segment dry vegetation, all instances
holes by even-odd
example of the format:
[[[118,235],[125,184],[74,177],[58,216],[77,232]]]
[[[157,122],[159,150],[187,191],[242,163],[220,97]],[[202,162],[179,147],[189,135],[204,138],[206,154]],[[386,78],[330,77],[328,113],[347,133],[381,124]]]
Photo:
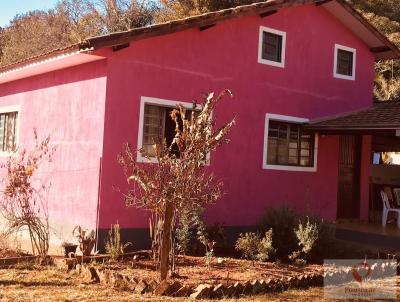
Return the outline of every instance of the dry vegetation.
[[[117,302],[130,301],[147,301],[152,302],[163,301],[180,302],[187,301],[187,298],[171,298],[155,297],[150,295],[138,296],[126,291],[119,291],[99,285],[83,285],[80,278],[75,273],[66,274],[65,272],[51,268],[43,268],[21,267],[19,268],[4,270],[0,270],[0,301],[7,301],[93,301],[113,301]],[[264,302],[277,301],[275,302],[292,301],[302,302],[315,301],[331,301],[323,299],[323,292],[322,288],[311,288],[307,290],[292,290],[280,293],[267,294],[267,295],[242,298],[238,299],[224,299],[219,301],[226,302],[230,301],[245,302],[255,301]]]

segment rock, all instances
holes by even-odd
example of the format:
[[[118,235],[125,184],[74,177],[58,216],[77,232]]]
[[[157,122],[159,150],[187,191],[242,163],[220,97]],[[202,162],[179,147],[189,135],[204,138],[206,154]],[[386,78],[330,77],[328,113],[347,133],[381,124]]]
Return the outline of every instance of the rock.
[[[155,292],[153,291],[157,288],[158,284],[155,280],[151,280],[148,284],[149,288],[149,292]]]
[[[250,293],[252,289],[251,283],[247,281],[248,282],[243,283],[242,295],[246,295]]]
[[[190,298],[197,299],[201,299],[210,297],[212,290],[213,289],[211,285],[206,284],[202,284],[198,286],[190,296]]]
[[[239,296],[243,294],[244,287],[240,282],[236,282],[233,286],[234,290],[233,295],[235,296]]]
[[[217,263],[220,264],[221,264],[225,263],[225,259],[220,257],[218,258],[217,259]]]
[[[141,295],[147,292],[148,286],[148,285],[144,280],[140,280],[142,281],[139,281],[135,287],[134,292]]]
[[[106,285],[110,283],[110,272],[107,270],[102,270],[98,269],[97,271],[97,275],[99,276],[100,283]]]
[[[229,286],[224,287],[223,292],[224,290],[224,296],[229,297],[233,296],[235,293],[235,289],[233,285],[229,285]]]
[[[259,281],[257,280],[253,280],[251,283],[252,288],[251,290],[251,294],[255,295],[263,292],[264,290],[263,284]]]
[[[171,283],[165,280],[158,285],[154,291],[155,296],[156,295],[163,296],[171,296],[181,288],[183,286],[177,281]]]
[[[179,290],[175,292],[173,296],[176,297],[188,297],[193,293],[193,289],[191,287],[187,286],[182,286]]]
[[[116,272],[112,272],[110,278],[110,283],[112,287],[120,289],[125,289],[129,287],[127,285],[122,274]]]
[[[212,292],[211,294],[211,298],[222,298],[225,294],[226,289],[224,285],[222,284],[218,284],[218,285],[214,287]]]
[[[90,266],[82,266],[81,270],[81,274],[83,278],[84,282],[91,283],[99,283],[100,280],[95,268]]]

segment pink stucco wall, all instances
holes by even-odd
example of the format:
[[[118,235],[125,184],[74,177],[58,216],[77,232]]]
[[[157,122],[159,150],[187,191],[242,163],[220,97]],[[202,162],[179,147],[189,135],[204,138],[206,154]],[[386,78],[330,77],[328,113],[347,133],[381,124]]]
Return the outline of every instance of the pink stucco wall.
[[[338,136],[323,136],[319,137],[318,166],[317,172],[294,172],[267,170],[262,169],[265,113],[272,113],[313,119],[353,110],[371,105],[374,65],[374,59],[367,46],[337,20],[321,7],[311,5],[286,9],[266,18],[249,17],[223,22],[205,31],[194,29],[170,35],[133,42],[130,47],[114,53],[108,58],[108,68],[104,144],[104,153],[100,215],[100,228],[107,228],[118,220],[122,227],[147,227],[148,221],[144,212],[134,209],[126,209],[121,196],[113,187],[126,188],[124,176],[116,161],[116,157],[124,142],[137,143],[140,97],[146,96],[179,101],[190,101],[198,98],[205,91],[220,91],[226,87],[234,92],[234,100],[223,102],[216,112],[217,119],[227,120],[236,115],[237,123],[231,134],[231,144],[211,154],[211,169],[224,181],[226,194],[208,213],[209,220],[241,226],[254,224],[267,207],[286,203],[301,211],[310,211],[331,219],[336,219],[337,176],[338,172]],[[259,26],[271,27],[287,33],[285,69],[278,68],[257,63]],[[335,43],[357,48],[356,81],[351,81],[333,78],[334,47]]]
[[[40,137],[51,136],[51,145],[56,147],[53,162],[40,167],[38,178],[45,183],[52,183],[48,198],[49,216],[52,231],[51,237],[53,245],[57,242],[70,239],[72,229],[76,224],[92,229],[96,228],[100,159],[102,155],[106,85],[106,61],[99,62],[83,65],[5,84],[0,85],[0,107],[12,105],[20,105],[20,115],[19,144],[21,148],[31,146],[33,142],[33,128],[37,129]]]

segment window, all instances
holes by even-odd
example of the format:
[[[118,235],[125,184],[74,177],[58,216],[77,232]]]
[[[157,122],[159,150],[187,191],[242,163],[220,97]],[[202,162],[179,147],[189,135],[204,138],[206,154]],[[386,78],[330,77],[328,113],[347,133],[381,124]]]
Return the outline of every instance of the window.
[[[285,64],[285,51],[286,37],[286,33],[281,31],[265,27],[260,27],[259,42],[259,55],[258,62],[260,63],[283,68]]]
[[[267,114],[266,118],[263,167],[266,169],[289,170],[298,171],[316,171],[316,138],[314,133],[304,131],[301,125],[309,120],[298,118],[269,114]]]
[[[355,80],[356,49],[351,48],[347,47],[336,44],[335,47],[334,73],[334,77],[342,79]]]
[[[17,137],[18,115],[18,111],[8,111],[0,108],[0,153],[10,153],[15,151],[17,147]]]
[[[175,123],[170,116],[171,112],[175,109],[177,104],[180,104],[189,109],[186,112],[188,118],[192,112],[193,104],[188,103],[176,102],[146,97],[142,97],[141,104],[141,110],[138,143],[138,149],[143,148],[143,152],[150,157],[154,157],[155,153],[152,146],[156,143],[161,143],[164,139],[169,147],[172,143],[175,135]],[[172,146],[172,152],[178,156],[179,156],[178,149]],[[142,155],[138,154],[138,161],[145,161],[144,154]],[[155,159],[151,161],[155,162]]]

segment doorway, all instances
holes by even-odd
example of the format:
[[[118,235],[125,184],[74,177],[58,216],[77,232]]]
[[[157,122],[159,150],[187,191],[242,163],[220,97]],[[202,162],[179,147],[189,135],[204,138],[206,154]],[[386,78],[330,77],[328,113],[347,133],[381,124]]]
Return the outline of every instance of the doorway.
[[[337,219],[359,219],[360,215],[360,181],[361,159],[361,137],[353,135],[345,135],[340,136],[339,159],[339,168],[338,191],[338,196]]]

